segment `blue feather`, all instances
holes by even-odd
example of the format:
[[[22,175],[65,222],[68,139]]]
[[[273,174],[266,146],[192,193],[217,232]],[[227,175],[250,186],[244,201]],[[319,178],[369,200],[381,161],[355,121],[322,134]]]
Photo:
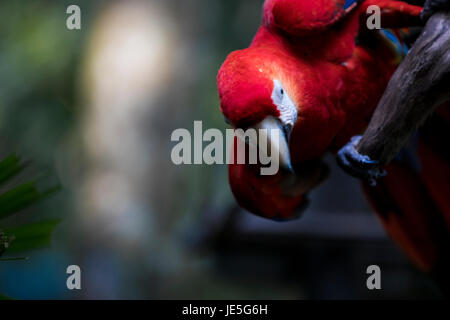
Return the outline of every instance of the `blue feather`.
[[[398,53],[398,54],[403,56],[407,54],[409,49],[408,48],[404,43],[402,44],[399,40],[395,34],[388,30],[384,29],[381,30],[381,31],[391,42],[395,47]]]
[[[344,5],[344,9],[346,9],[350,7],[352,5],[358,1],[359,0],[346,0],[345,4]]]

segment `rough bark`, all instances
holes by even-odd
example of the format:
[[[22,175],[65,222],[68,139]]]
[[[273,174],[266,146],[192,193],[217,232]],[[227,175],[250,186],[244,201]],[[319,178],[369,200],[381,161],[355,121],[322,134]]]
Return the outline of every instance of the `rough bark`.
[[[407,142],[411,135],[438,106],[450,98],[450,12],[441,12],[433,15],[428,21],[421,35],[416,41],[414,45],[391,79],[365,133],[355,149],[362,155],[366,155],[378,162],[378,166],[382,166],[390,162]]]

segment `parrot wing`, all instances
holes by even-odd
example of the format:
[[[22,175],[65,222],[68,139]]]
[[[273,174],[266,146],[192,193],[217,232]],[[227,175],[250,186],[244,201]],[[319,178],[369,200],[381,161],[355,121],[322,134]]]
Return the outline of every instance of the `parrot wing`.
[[[431,273],[441,284],[450,285],[450,278],[443,270],[448,270],[450,266],[450,260],[448,256],[450,248],[450,144],[447,138],[450,133],[450,104],[440,108],[417,133],[412,144],[408,145],[386,169],[388,175],[380,180],[375,187],[371,187],[368,183],[364,183],[364,190],[388,233],[393,239],[416,264],[423,270]]]

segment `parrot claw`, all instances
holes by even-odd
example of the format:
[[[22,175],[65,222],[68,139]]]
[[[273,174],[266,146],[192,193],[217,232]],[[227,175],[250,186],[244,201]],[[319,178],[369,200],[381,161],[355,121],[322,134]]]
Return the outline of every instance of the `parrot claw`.
[[[339,165],[344,171],[353,176],[362,179],[367,180],[372,187],[376,186],[376,180],[386,176],[387,172],[383,169],[379,168],[379,162],[375,160],[372,160],[369,156],[360,154],[356,149],[356,147],[363,136],[354,136],[349,143],[348,143],[338,151],[337,156],[337,161]]]

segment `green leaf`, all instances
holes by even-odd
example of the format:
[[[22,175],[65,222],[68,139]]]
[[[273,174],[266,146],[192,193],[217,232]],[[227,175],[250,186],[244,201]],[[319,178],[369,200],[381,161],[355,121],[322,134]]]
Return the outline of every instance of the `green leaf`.
[[[13,241],[10,244],[6,252],[8,253],[27,251],[50,245],[51,238],[51,234],[60,221],[59,219],[52,219],[48,220],[21,226],[4,230],[5,235],[9,237],[14,237]]]
[[[35,182],[29,182],[18,186],[13,189],[6,192],[0,195],[0,219],[5,218],[37,202],[43,198],[59,190],[61,188],[57,187],[48,189],[43,192],[38,191],[35,185]]]
[[[24,166],[26,165],[21,164],[20,159],[14,154],[12,154],[0,161],[0,184],[4,183],[5,182],[13,177],[23,170]]]

